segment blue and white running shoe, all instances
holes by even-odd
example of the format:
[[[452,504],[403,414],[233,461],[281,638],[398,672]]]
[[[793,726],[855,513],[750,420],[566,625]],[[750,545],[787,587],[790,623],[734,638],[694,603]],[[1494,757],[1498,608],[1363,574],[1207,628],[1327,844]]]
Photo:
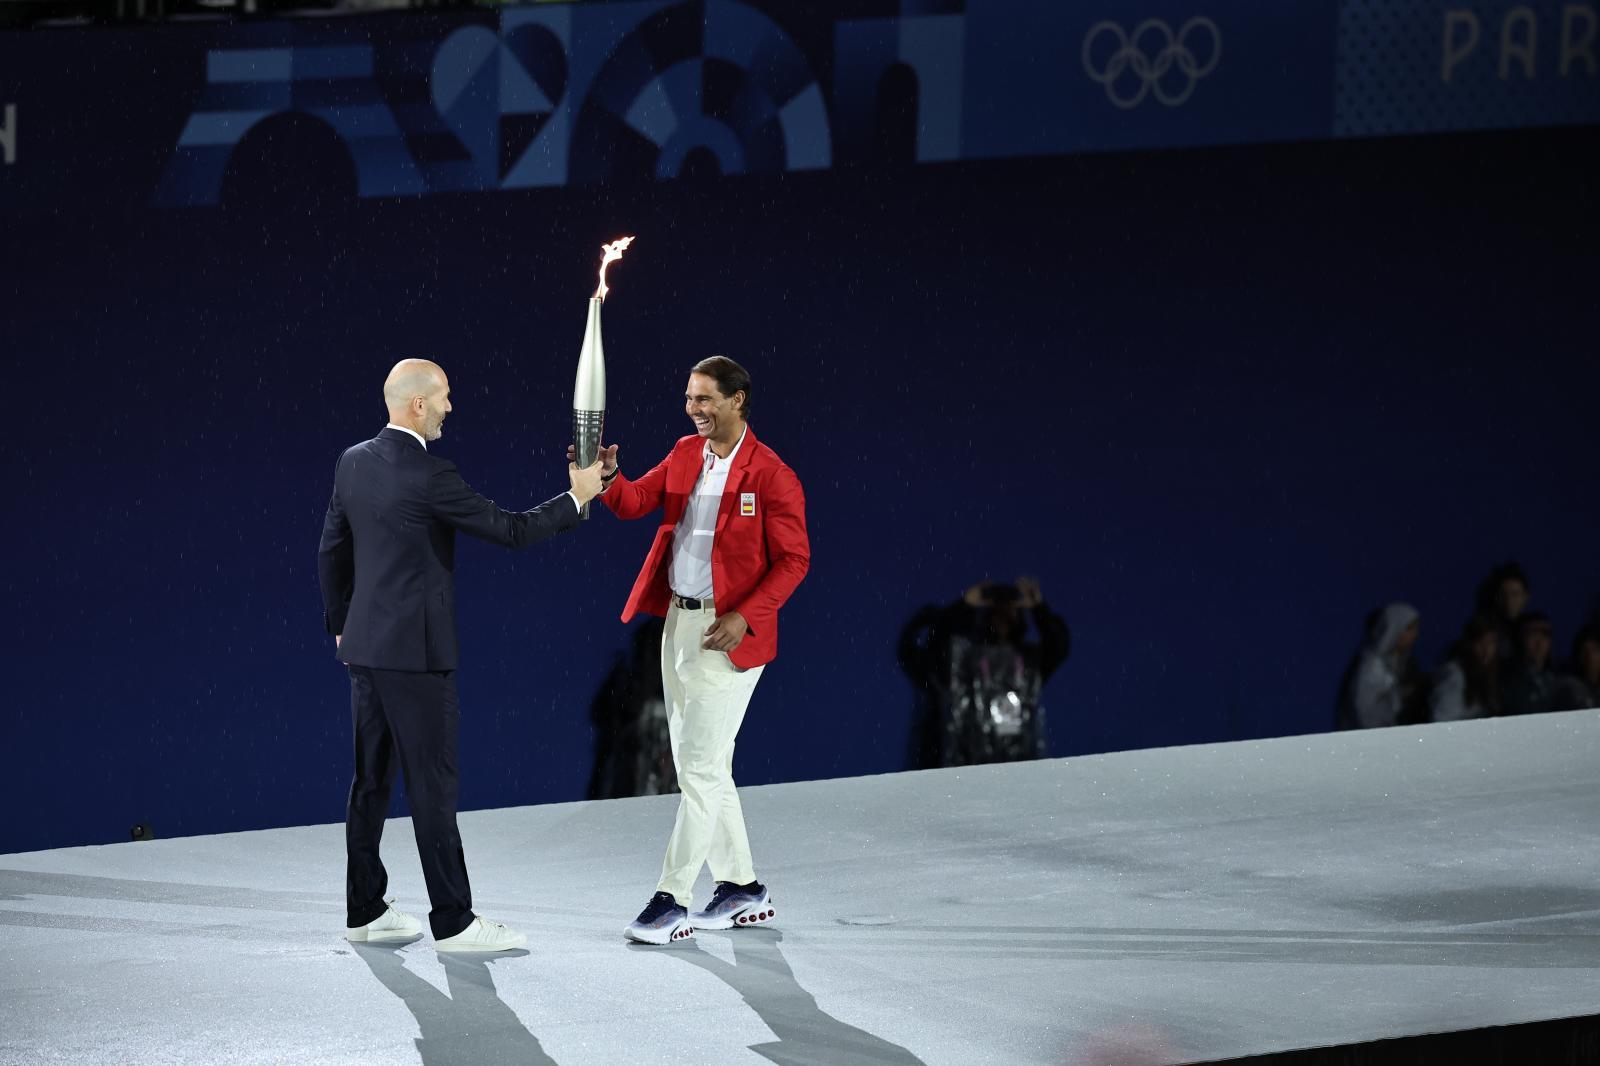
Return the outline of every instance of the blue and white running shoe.
[[[686,908],[678,904],[670,893],[657,892],[636,919],[624,929],[624,936],[633,941],[646,944],[663,945],[691,937],[694,931]]]
[[[704,910],[694,912],[690,917],[693,926],[700,929],[717,930],[761,924],[769,921],[776,915],[767,887],[756,881],[751,889],[729,882],[718,882],[713,898]]]

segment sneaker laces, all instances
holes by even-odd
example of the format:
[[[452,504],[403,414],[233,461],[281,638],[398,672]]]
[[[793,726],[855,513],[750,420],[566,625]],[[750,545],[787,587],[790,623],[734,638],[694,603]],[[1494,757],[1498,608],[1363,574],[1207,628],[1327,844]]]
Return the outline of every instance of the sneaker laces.
[[[649,923],[654,921],[669,910],[678,906],[675,897],[666,892],[657,892],[646,906],[637,920],[641,923]]]
[[[714,910],[723,904],[734,895],[744,892],[742,886],[729,882],[718,882],[712,898],[708,905],[707,910]]]

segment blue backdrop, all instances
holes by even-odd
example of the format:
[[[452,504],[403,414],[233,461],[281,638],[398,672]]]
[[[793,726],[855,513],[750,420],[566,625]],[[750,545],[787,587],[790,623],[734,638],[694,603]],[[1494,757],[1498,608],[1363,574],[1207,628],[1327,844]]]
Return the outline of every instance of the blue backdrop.
[[[897,630],[920,603],[951,599],[975,579],[1033,573],[1076,631],[1073,657],[1046,691],[1059,754],[1313,731],[1330,725],[1335,686],[1370,606],[1403,597],[1423,609],[1425,656],[1437,654],[1465,617],[1480,572],[1504,556],[1522,559],[1563,644],[1600,589],[1595,543],[1597,207],[1575,158],[1596,148],[1595,128],[895,166],[890,163],[719,179],[710,157],[690,152],[680,181],[614,180],[498,193],[360,199],[353,158],[321,123],[280,115],[243,137],[218,176],[221,207],[157,208],[149,202],[185,119],[175,112],[157,154],[117,122],[145,105],[127,85],[91,116],[40,132],[60,152],[93,141],[127,168],[96,177],[90,164],[6,177],[31,194],[5,205],[7,428],[0,446],[13,491],[4,532],[10,601],[0,851],[122,839],[136,820],[169,835],[339,820],[349,773],[348,689],[321,625],[313,555],[337,453],[383,425],[379,385],[395,358],[425,354],[450,371],[455,411],[437,448],[501,504],[529,507],[562,489],[573,370],[599,243],[637,233],[606,310],[611,438],[637,473],[689,428],[680,402],[686,366],[719,351],[753,370],[759,433],[800,473],[809,495],[814,568],[786,612],[781,657],[764,678],[741,738],[736,771],[745,784],[888,771],[904,766],[913,694],[893,661]],[[464,807],[577,799],[589,772],[588,701],[628,634],[616,619],[652,532],[601,513],[577,533],[519,555],[468,542],[459,553]],[[116,85],[115,56],[99,56],[101,85]]]

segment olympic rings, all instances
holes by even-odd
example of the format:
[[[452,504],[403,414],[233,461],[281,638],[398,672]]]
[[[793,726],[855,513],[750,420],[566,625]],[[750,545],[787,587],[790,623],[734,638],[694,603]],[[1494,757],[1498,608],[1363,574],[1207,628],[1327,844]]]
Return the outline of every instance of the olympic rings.
[[[1082,61],[1085,73],[1094,81],[1104,85],[1108,100],[1121,109],[1133,109],[1151,93],[1163,104],[1170,107],[1182,104],[1191,96],[1198,81],[1215,69],[1221,57],[1222,39],[1216,24],[1205,16],[1195,16],[1186,21],[1175,34],[1167,23],[1158,19],[1145,19],[1129,35],[1115,22],[1107,20],[1096,23],[1085,36],[1082,48]],[[1091,53],[1096,42],[1105,34],[1111,34],[1118,45],[1101,68],[1096,69]],[[1190,36],[1201,31],[1210,38],[1207,59],[1202,64],[1189,45]],[[1139,80],[1137,91],[1130,96],[1119,94],[1116,84],[1125,72],[1130,72]],[[1181,91],[1171,92],[1163,85],[1163,78],[1175,67],[1187,79]],[[1160,45],[1152,54],[1145,44]]]

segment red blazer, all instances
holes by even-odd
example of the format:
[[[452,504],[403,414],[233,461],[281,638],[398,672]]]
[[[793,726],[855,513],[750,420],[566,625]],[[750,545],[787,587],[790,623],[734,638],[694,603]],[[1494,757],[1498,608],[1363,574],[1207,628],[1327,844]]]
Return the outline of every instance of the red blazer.
[[[808,572],[810,556],[802,487],[795,473],[746,426],[745,437],[727,477],[717,521],[712,554],[714,600],[717,614],[738,611],[749,624],[748,634],[728,655],[735,665],[747,669],[767,663],[777,656],[777,612]],[[635,482],[619,473],[601,499],[621,519],[636,519],[664,507],[661,523],[621,617],[625,623],[641,613],[665,616],[672,596],[668,578],[674,530],[686,508],[703,463],[704,439],[695,434],[681,438],[665,459]]]

